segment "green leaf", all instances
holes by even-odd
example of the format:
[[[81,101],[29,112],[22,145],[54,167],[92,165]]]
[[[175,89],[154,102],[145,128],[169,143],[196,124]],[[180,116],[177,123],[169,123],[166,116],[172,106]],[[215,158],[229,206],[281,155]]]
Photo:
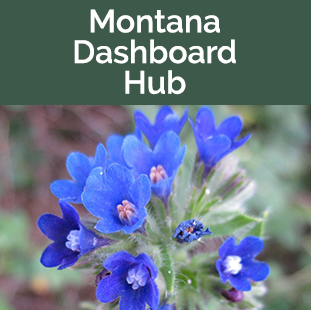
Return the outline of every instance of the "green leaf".
[[[193,172],[195,159],[195,154],[196,148],[192,148],[192,149],[188,147],[183,164],[178,170],[177,175],[173,184],[173,194],[170,201],[169,205],[170,215],[172,219],[177,222],[181,222],[183,218],[186,209],[188,205],[189,197],[191,195],[190,191],[192,190],[191,185],[191,180]]]
[[[223,193],[222,192],[226,191],[227,188],[230,187],[231,184],[240,177],[241,179],[241,176],[244,180],[245,176],[243,175],[244,173],[244,171],[241,171],[241,170],[237,172],[227,180],[225,180],[224,184],[222,184],[220,188],[216,191],[219,193]]]
[[[197,170],[196,180],[195,183],[197,188],[201,188],[200,187],[202,183],[202,177],[204,169],[204,164],[202,163],[200,163]]]
[[[161,200],[155,197],[152,197],[151,200],[148,205],[147,208],[148,214],[155,220],[150,222],[151,226],[151,229],[157,233],[160,229],[161,235],[164,241],[168,241],[166,239],[171,237],[171,232],[167,222],[167,210],[166,210],[164,205]]]
[[[175,276],[171,257],[167,248],[165,245],[162,245],[160,250],[160,254],[162,261],[162,265],[160,269],[161,272],[165,281],[167,293],[172,294],[174,290],[174,288]]]
[[[262,222],[257,223],[253,228],[248,231],[248,235],[260,237],[262,237],[264,229],[264,221],[260,221]]]
[[[246,215],[241,214],[228,221],[223,223],[214,225],[210,224],[210,228],[213,232],[213,236],[217,236],[232,235],[234,231],[244,226],[254,222],[261,222],[261,219],[258,219],[250,217]]]
[[[212,207],[217,204],[217,203],[221,201],[221,197],[217,197],[209,201],[205,204],[201,206],[198,212],[198,215],[201,216],[205,215],[210,209]]]
[[[241,180],[223,195],[223,198],[224,200],[232,197],[248,185],[250,181],[248,180]]]

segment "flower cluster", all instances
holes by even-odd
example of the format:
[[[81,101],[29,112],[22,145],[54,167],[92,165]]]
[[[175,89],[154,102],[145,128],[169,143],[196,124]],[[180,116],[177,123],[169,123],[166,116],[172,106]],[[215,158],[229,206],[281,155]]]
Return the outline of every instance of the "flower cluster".
[[[98,144],[94,158],[79,152],[70,153],[65,166],[72,180],[57,180],[51,184],[51,191],[58,198],[63,218],[50,214],[42,215],[38,221],[38,226],[44,235],[53,241],[42,253],[41,262],[45,267],[59,267],[60,270],[68,267],[75,266],[76,262],[93,261],[93,267],[99,269],[98,263],[100,259],[102,271],[96,276],[97,289],[96,294],[98,301],[114,306],[119,299],[119,310],[145,310],[147,305],[153,310],[162,309],[179,309],[173,299],[167,300],[167,294],[161,299],[157,283],[163,278],[168,292],[174,291],[175,267],[169,249],[188,249],[184,243],[199,242],[202,237],[212,235],[212,231],[197,219],[208,211],[200,212],[205,190],[199,195],[197,207],[191,217],[187,207],[181,210],[179,206],[174,204],[174,182],[185,159],[186,145],[181,145],[179,134],[187,121],[188,115],[187,109],[180,119],[169,106],[160,108],[153,125],[142,112],[136,111],[134,115],[137,126],[134,133],[126,136],[112,135],[108,138],[105,149],[104,144]],[[222,283],[229,281],[233,288],[226,290],[219,285],[218,293],[234,303],[243,299],[243,292],[252,289],[249,280],[262,281],[269,275],[269,269],[267,265],[254,259],[264,246],[260,238],[247,236],[236,246],[234,238],[229,237],[219,249],[220,259],[215,263]],[[219,161],[228,154],[240,147],[249,139],[250,135],[235,141],[242,128],[242,120],[235,116],[227,118],[216,129],[213,114],[208,108],[203,107],[198,112],[196,119],[196,127],[190,120],[198,150],[198,164],[203,161],[204,171],[201,177],[200,187],[205,181],[207,176]],[[68,203],[83,204],[91,219],[84,223],[73,206]],[[183,220],[175,225],[177,216],[173,216],[174,212],[183,212]],[[158,264],[163,277],[158,279]],[[143,134],[146,139],[144,143]]]

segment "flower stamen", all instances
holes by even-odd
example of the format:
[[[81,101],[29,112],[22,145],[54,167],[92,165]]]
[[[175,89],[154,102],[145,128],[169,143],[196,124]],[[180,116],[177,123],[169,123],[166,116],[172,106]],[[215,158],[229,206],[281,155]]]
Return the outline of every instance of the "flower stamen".
[[[149,177],[152,184],[155,184],[167,178],[167,174],[162,165],[158,165],[157,167],[153,166],[150,171]]]
[[[129,269],[128,274],[126,279],[127,283],[132,285],[132,289],[135,290],[146,285],[148,280],[150,277],[150,272],[147,267],[143,264],[139,264]]]
[[[80,244],[80,231],[78,230],[71,230],[67,237],[67,241],[68,240],[65,244],[67,248],[71,250],[76,252],[80,252],[81,251]]]
[[[194,230],[194,227],[187,227],[186,230],[188,233],[193,234]]]
[[[121,222],[126,224],[129,225],[133,225],[138,221],[138,217],[136,213],[135,207],[133,204],[126,200],[123,200],[122,202],[122,206],[120,203],[117,207],[117,209],[119,213],[119,218]]]

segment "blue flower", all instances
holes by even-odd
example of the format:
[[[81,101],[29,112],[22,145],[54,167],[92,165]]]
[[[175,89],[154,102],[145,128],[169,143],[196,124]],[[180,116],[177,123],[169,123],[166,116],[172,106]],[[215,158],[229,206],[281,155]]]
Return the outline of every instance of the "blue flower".
[[[132,172],[136,178],[142,174],[148,175],[152,185],[151,186],[153,193],[161,199],[165,204],[172,190],[172,185],[178,169],[182,163],[185,155],[186,149],[185,145],[180,149],[180,140],[177,134],[171,131],[168,132],[163,134],[155,146],[154,150],[152,150],[134,136],[128,136],[124,141],[124,157],[127,164],[132,168]]]
[[[81,203],[81,195],[83,191],[88,177],[91,171],[96,167],[101,167],[106,168],[107,160],[107,154],[106,150],[102,144],[99,144],[97,147],[95,157],[93,158],[88,157],[84,154],[79,152],[74,152],[69,154],[67,158],[66,164],[67,170],[69,174],[73,180],[58,180],[53,182],[50,187],[52,193],[57,197],[63,200],[74,203]]]
[[[99,231],[103,233],[113,233],[122,230],[126,233],[129,234],[141,227],[147,215],[145,207],[149,201],[151,196],[150,183],[146,175],[141,175],[136,181],[130,170],[123,166],[118,164],[112,164],[105,173],[103,168],[95,168],[91,173],[87,181],[86,187],[82,197],[83,204],[89,212],[100,219],[95,227]]]
[[[243,124],[241,119],[237,116],[233,116],[226,119],[216,129],[214,117],[212,111],[206,107],[202,107],[198,112],[196,118],[196,127],[189,118],[189,120],[192,126],[200,158],[203,162],[205,166],[205,172],[208,173],[222,158],[236,149],[244,145],[251,136],[250,134],[239,140],[235,141],[242,129]]]
[[[156,116],[154,125],[152,125],[145,115],[139,111],[135,111],[134,116],[136,123],[137,127],[141,130],[148,140],[151,148],[154,148],[156,144],[162,135],[166,132],[170,131],[174,131],[178,135],[183,127],[187,120],[187,109],[184,113],[180,120],[178,117],[169,106],[163,106],[159,111]]]
[[[216,267],[219,273],[222,282],[224,283],[229,280],[230,284],[239,291],[247,291],[251,290],[251,285],[248,279],[255,281],[261,281],[267,278],[269,274],[269,269],[268,265],[253,258],[261,252],[263,248],[263,242],[259,237],[248,236],[241,241],[237,246],[234,237],[229,237],[221,246],[219,249],[219,253],[220,259],[217,260]]]
[[[113,163],[117,163],[125,166],[129,168],[124,159],[123,152],[123,148],[122,148],[125,137],[115,134],[111,134],[107,140],[107,149],[109,156],[109,165]],[[142,141],[142,136],[141,131],[137,128],[135,128],[134,136],[136,136],[138,140]]]
[[[204,227],[202,223],[196,220],[192,219],[190,220],[181,222],[175,230],[173,237],[175,238],[177,242],[181,243],[185,243],[185,242],[189,243],[198,239],[205,235],[212,235],[212,233],[209,229],[209,227],[207,227],[204,231]]]
[[[98,300],[104,303],[110,302],[121,296],[118,309],[123,310],[145,310],[146,304],[147,304],[154,310],[158,310],[159,298],[159,294],[157,286],[154,280],[157,278],[158,271],[156,266],[149,256],[144,253],[140,254],[136,257],[134,257],[125,251],[121,251],[112,255],[105,260],[103,264],[104,268],[110,271],[111,275],[107,276],[101,280],[97,288],[96,294]]]
[[[98,236],[87,229],[81,224],[77,211],[69,204],[63,201],[58,201],[62,211],[62,218],[52,214],[43,214],[38,220],[38,226],[44,235],[54,242],[49,245],[43,252],[41,258],[41,263],[46,267],[54,267],[59,266],[59,270],[69,267],[75,264],[80,257],[99,247],[111,244],[112,241]]]

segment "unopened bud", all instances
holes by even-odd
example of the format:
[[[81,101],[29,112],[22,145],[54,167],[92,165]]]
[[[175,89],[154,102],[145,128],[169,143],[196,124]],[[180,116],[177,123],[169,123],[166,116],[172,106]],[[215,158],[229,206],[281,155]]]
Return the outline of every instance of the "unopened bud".
[[[232,288],[229,290],[222,290],[220,291],[221,295],[229,301],[232,302],[239,302],[243,300],[244,296],[243,292],[235,289],[236,288]]]
[[[103,279],[111,274],[111,272],[105,268],[100,272],[100,273],[96,275],[95,282],[96,286],[98,286],[99,282]]]

